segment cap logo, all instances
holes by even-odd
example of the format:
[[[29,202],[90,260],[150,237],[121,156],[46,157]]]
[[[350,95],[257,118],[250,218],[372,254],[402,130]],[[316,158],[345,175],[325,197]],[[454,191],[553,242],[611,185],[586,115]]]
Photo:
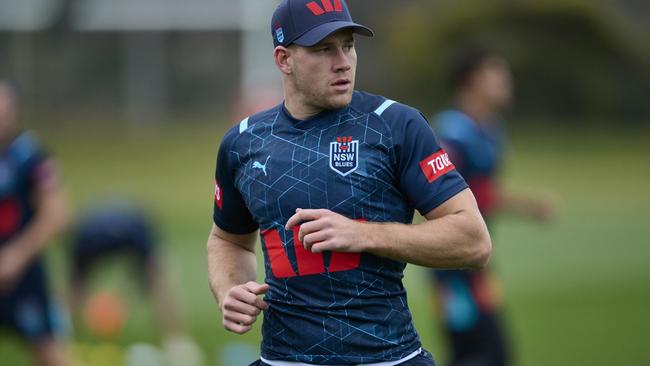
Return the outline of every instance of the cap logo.
[[[285,39],[284,35],[283,30],[279,22],[276,25],[275,35],[277,40],[279,43],[283,43],[284,39]]]
[[[342,12],[343,8],[340,0],[333,0],[334,4],[329,0],[321,0],[322,5],[323,7],[320,6],[314,1],[307,3],[306,6],[314,15],[319,16],[325,13],[335,12]]]

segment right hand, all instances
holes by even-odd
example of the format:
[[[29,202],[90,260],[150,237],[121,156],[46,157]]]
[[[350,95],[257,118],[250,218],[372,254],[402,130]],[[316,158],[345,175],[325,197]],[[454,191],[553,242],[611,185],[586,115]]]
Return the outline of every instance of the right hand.
[[[222,305],[223,321],[223,325],[226,330],[239,334],[243,334],[249,331],[256,320],[260,312],[268,308],[268,304],[257,296],[262,295],[267,292],[269,288],[269,284],[261,284],[251,281],[244,284],[236,286],[229,289],[224,298]]]

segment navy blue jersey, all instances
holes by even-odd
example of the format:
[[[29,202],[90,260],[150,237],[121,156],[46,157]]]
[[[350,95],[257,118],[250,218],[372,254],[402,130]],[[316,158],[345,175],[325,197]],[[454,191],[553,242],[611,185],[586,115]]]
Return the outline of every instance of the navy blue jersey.
[[[116,254],[132,255],[137,261],[138,270],[144,270],[153,258],[154,229],[152,224],[143,211],[126,202],[116,201],[106,201],[99,204],[93,209],[85,213],[74,233],[74,238],[72,252],[72,260],[75,276],[85,276],[94,265],[106,258]]]
[[[35,209],[34,204],[37,188],[45,184],[49,184],[54,177],[52,167],[46,163],[47,157],[35,136],[30,132],[23,132],[15,137],[0,153],[0,247],[6,245],[28,225],[34,214]],[[12,291],[0,294],[0,326],[9,326],[30,342],[38,342],[60,330],[60,318],[58,310],[50,301],[44,266],[39,257],[26,268]]]
[[[219,228],[234,234],[250,233],[260,228],[267,282],[271,286],[264,299],[271,306],[264,312],[262,357],[269,360],[295,361],[316,364],[348,365],[401,359],[421,347],[419,338],[413,326],[402,281],[405,263],[365,253],[310,253],[298,240],[298,227],[286,232],[284,226],[297,208],[328,209],[352,219],[373,222],[411,223],[415,209],[426,214],[467,187],[439,145],[425,118],[416,109],[369,94],[355,91],[351,104],[341,109],[327,110],[307,120],[295,120],[282,104],[248,118],[230,130],[222,140],[217,159],[214,222]]]
[[[46,157],[38,141],[31,132],[22,132],[0,153],[0,247],[9,240],[26,226],[34,213],[34,197],[36,185],[39,184],[39,180],[48,179],[49,170],[44,163]]]
[[[496,178],[497,172],[502,164],[505,138],[504,130],[501,123],[497,122],[486,124],[479,124],[463,112],[456,110],[446,110],[436,116],[434,128],[443,145],[450,156],[460,174],[464,177],[475,196],[480,210],[484,216],[489,216],[498,202],[498,192]]]

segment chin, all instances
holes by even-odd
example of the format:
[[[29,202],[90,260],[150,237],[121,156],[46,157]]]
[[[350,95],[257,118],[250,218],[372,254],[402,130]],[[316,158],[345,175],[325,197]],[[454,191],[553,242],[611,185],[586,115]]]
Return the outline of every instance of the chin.
[[[352,92],[340,95],[338,95],[333,97],[328,100],[328,109],[335,109],[342,108],[346,106],[351,103],[352,99]]]

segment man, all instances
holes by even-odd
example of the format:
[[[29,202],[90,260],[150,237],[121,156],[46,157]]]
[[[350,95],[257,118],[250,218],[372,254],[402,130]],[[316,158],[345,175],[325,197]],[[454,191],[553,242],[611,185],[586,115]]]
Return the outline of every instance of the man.
[[[489,222],[496,212],[507,212],[543,220],[549,219],[553,210],[548,202],[528,197],[513,195],[498,186],[496,176],[502,161],[505,138],[500,115],[509,104],[512,96],[512,79],[507,62],[497,55],[481,48],[468,52],[455,62],[455,68],[450,72],[452,88],[457,95],[457,104],[455,108],[441,112],[436,118],[435,130],[459,173],[464,177],[475,196],[482,215]],[[471,270],[458,270],[434,271],[436,286],[440,295],[438,300],[450,346],[450,364],[454,366],[470,365],[485,366],[507,365],[510,357],[504,328],[500,321],[500,301],[496,281],[487,269]]]
[[[271,19],[275,63],[282,75],[284,103],[243,120],[223,137],[217,160],[213,227],[207,243],[210,285],[223,314],[224,328],[240,335],[250,330],[258,315],[264,310],[262,357],[254,365],[434,365],[431,356],[423,350],[412,322],[401,280],[406,262],[440,268],[481,267],[487,262],[492,244],[471,192],[439,146],[425,118],[417,110],[378,96],[354,91],[357,58],[352,33],[373,36],[372,30],[353,22],[344,1],[317,1],[293,0],[282,2]],[[255,238],[260,229],[266,274],[265,284],[256,283]],[[419,225],[411,225],[415,208],[429,220]]]
[[[29,343],[36,363],[42,365],[68,365],[62,344],[55,336],[56,320],[54,307],[48,292],[45,270],[41,254],[53,237],[65,228],[67,213],[66,205],[53,162],[44,152],[35,136],[30,132],[22,132],[18,129],[17,116],[17,96],[14,88],[8,82],[0,81],[0,326],[11,328]]]

